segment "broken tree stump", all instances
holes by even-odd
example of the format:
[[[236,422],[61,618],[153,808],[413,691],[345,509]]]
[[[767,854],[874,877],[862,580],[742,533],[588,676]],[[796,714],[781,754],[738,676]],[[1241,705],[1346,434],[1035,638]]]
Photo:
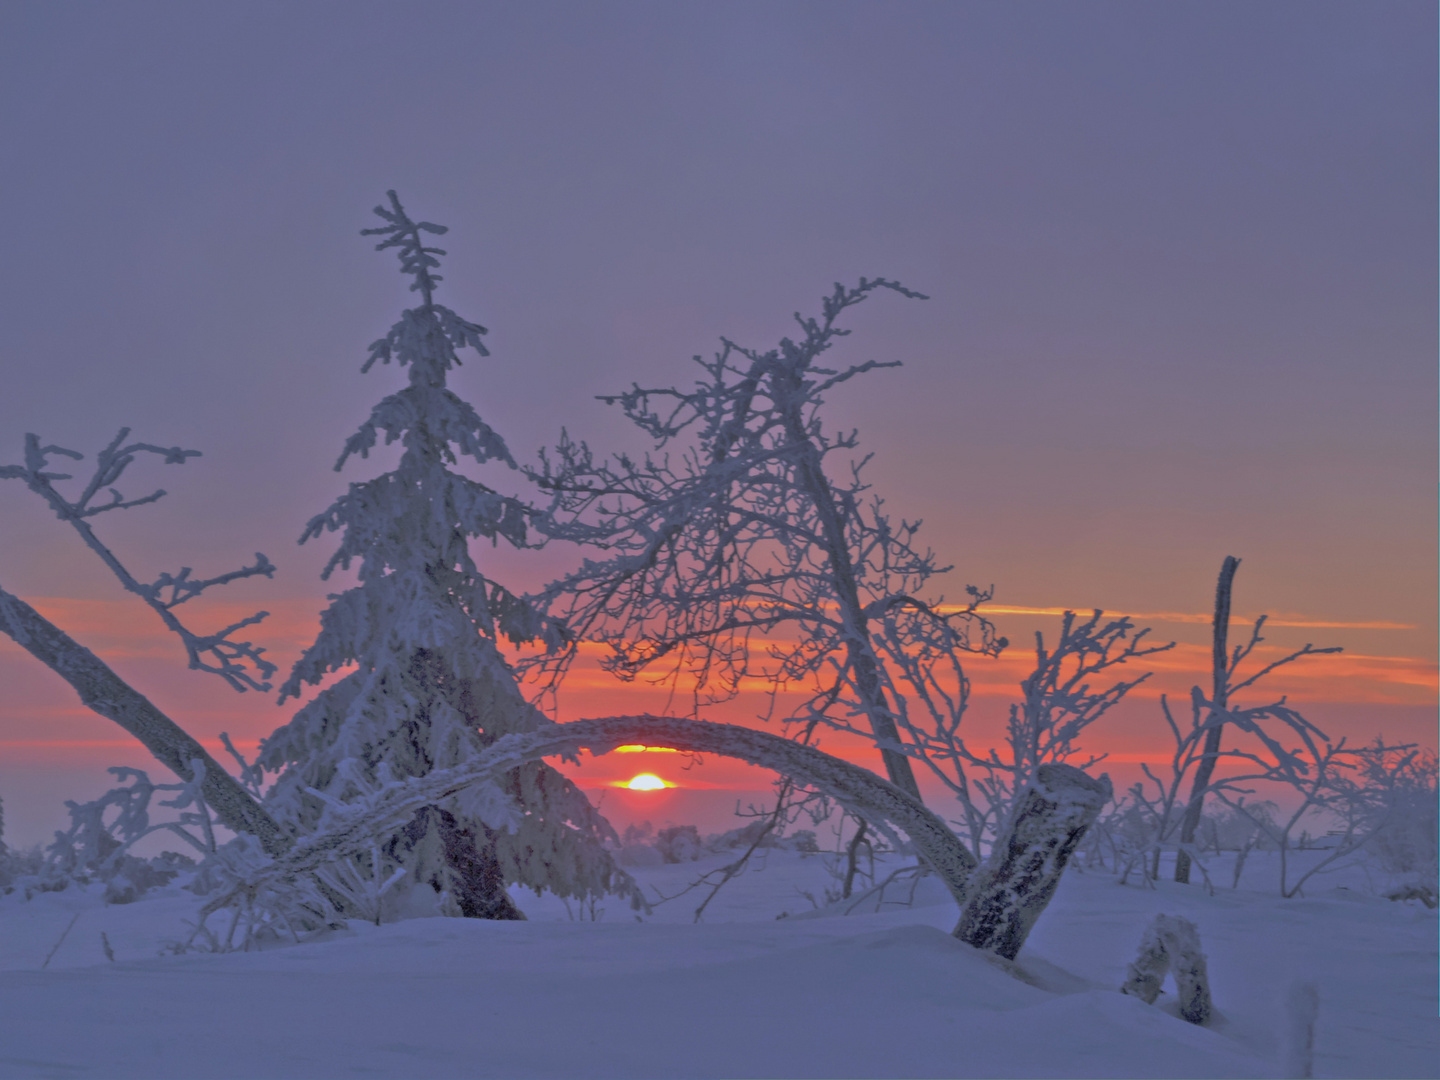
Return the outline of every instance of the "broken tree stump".
[[[1053,896],[1068,860],[1113,793],[1108,776],[1095,779],[1074,766],[1050,764],[1040,766],[1011,818],[1005,835],[998,841],[984,867],[974,875],[954,936],[973,946],[1014,960],[1034,925]]]

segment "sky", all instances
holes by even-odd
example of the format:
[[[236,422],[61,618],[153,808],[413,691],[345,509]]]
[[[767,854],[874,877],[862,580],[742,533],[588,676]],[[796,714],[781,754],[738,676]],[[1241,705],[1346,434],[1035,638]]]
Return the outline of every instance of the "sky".
[[[136,467],[134,493],[164,485],[167,499],[99,522],[105,538],[142,578],[185,565],[213,574],[265,552],[280,569],[274,580],[242,583],[196,618],[271,610],[257,638],[285,668],[313,634],[329,585],[318,578],[328,545],[295,543],[306,520],[385,461],[330,471],[345,437],[400,380],[393,368],[359,374],[366,348],[411,300],[392,258],[358,234],[391,187],[415,215],[450,226],[441,301],[490,328],[491,358],[467,363],[452,382],[525,461],[567,429],[603,449],[637,443],[595,396],[639,382],[678,383],[721,336],[769,347],[838,280],[898,278],[931,299],[876,298],[857,313],[840,358],[902,361],[833,395],[830,421],[860,430],[873,485],[955,570],[949,590],[995,585],[997,621],[1017,646],[976,675],[976,730],[994,730],[1025,664],[1022,646],[1067,608],[1130,613],[1178,648],[1152,665],[1155,676],[1097,737],[1120,775],[1165,749],[1155,696],[1204,680],[1207,611],[1222,558],[1237,555],[1236,616],[1273,615],[1265,649],[1342,645],[1345,649],[1273,684],[1338,733],[1436,741],[1437,15],[1432,3],[730,3],[312,3],[0,3],[0,171],[8,212],[0,269],[0,462],[19,461],[25,433],[91,453],[125,425],[140,439],[204,451],[184,468]],[[181,650],[32,494],[0,482],[0,585],[30,600],[208,743],[226,729],[248,747],[288,716],[272,700],[184,670]],[[60,680],[7,641],[0,644],[0,787],[11,839],[38,840],[63,819],[62,800],[98,793],[108,764],[145,764],[122,731],[85,711]],[[607,791],[607,811],[685,821],[767,786],[757,771],[710,762],[652,796]],[[582,672],[561,706],[570,717],[661,707],[664,697]],[[575,563],[578,554],[552,547],[538,553],[485,552],[494,577],[528,588]],[[623,765],[598,763],[583,775],[599,786]]]

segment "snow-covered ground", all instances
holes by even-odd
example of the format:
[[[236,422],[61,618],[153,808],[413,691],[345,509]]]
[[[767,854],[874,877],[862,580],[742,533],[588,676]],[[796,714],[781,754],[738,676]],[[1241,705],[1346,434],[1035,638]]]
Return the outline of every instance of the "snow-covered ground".
[[[572,919],[558,900],[518,895],[532,921],[514,924],[430,917],[379,926],[356,923],[328,938],[256,953],[160,955],[166,941],[182,937],[198,900],[173,886],[123,906],[104,906],[99,888],[0,899],[0,1077],[202,1077],[1149,1076],[1279,1076],[1284,995],[1297,978],[1319,984],[1315,1069],[1318,1076],[1433,1077],[1440,1073],[1436,913],[1374,896],[1361,869],[1329,876],[1292,901],[1258,890],[1274,867],[1254,853],[1241,889],[1217,888],[1120,886],[1112,876],[1071,872],[1014,966],[983,955],[949,937],[955,907],[935,881],[921,881],[912,907],[872,905],[846,917],[811,905],[832,882],[820,858],[771,851],[763,867],[729,884],[694,926],[695,893],[661,906],[642,924],[617,900],[595,921]],[[1146,923],[1158,912],[1185,915],[1200,928],[1220,1018],[1199,1029],[1167,1012],[1116,992]],[[716,855],[700,862],[636,870],[641,881],[667,895],[725,859]]]

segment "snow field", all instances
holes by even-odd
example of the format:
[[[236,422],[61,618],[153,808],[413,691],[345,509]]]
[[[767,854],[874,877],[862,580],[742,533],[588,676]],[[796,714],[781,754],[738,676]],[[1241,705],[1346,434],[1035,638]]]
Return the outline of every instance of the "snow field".
[[[1315,1071],[1322,1076],[1435,1076],[1440,1058],[1440,1026],[1436,1020],[1436,918],[1431,911],[1329,886],[1293,901],[1245,890],[1121,886],[1110,875],[1070,873],[1014,966],[980,953],[949,937],[957,912],[938,881],[922,881],[914,905],[845,916],[814,910],[801,889],[821,898],[830,879],[820,859],[774,850],[760,869],[731,882],[693,926],[700,891],[659,907],[643,926],[615,899],[598,922],[571,920],[559,900],[516,891],[529,923],[427,918],[379,926],[357,923],[324,939],[247,954],[156,956],[199,903],[173,887],[129,905],[105,907],[96,889],[0,899],[0,1077],[973,1076],[1277,1076],[1285,994],[1296,979],[1312,979],[1320,989]],[[1206,950],[1219,1018],[1209,1030],[1186,1024],[1166,1011],[1115,992],[1147,922],[1161,911],[1196,921]],[[717,856],[695,863],[638,869],[643,884],[669,894],[726,860]],[[103,955],[102,930],[116,959]]]

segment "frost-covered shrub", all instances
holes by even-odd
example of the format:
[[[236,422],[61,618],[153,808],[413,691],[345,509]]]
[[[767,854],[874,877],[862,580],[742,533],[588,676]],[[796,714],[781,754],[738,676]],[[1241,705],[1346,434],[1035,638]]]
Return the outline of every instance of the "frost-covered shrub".
[[[0,853],[0,895],[7,895],[26,882],[37,878],[44,864],[44,856],[39,846],[36,845],[27,850],[9,849]]]
[[[13,892],[17,880],[36,876],[43,865],[44,860],[38,845],[26,851],[22,851],[9,848],[4,841],[4,827],[3,802],[0,802],[0,896]]]
[[[1277,847],[1270,833],[1279,826],[1274,817],[1279,808],[1272,802],[1247,803],[1248,814],[1223,806],[1205,809],[1198,833],[1201,846],[1217,851],[1244,851],[1249,849],[1272,850]]]
[[[642,823],[628,825],[620,839],[621,845],[644,844],[649,843],[654,835],[654,827],[649,820]]]
[[[358,907],[357,899],[334,887],[323,874],[296,875],[256,885],[260,871],[274,862],[256,837],[243,833],[209,853],[189,887],[202,895],[214,893],[214,898],[204,907],[187,940],[171,942],[168,947],[171,952],[226,952],[256,948],[269,942],[287,939],[298,942],[303,934],[332,926],[336,907]]]
[[[783,846],[793,851],[804,854],[818,854],[820,850],[815,832],[811,830],[799,830],[786,836],[783,840]]]
[[[200,796],[206,771],[204,763],[195,760],[193,781],[155,785],[144,770],[115,766],[108,770],[123,783],[86,804],[66,801],[71,823],[68,831],[58,832],[41,855],[32,856],[24,874],[9,870],[10,882],[0,881],[10,887],[24,887],[27,897],[36,892],[61,891],[74,884],[105,883],[106,903],[131,903],[150,889],[173,881],[181,870],[194,866],[194,861],[169,851],[148,861],[128,853],[138,840],[164,830],[180,837],[203,855],[211,855],[216,848],[212,816]],[[158,805],[180,811],[175,819],[151,823],[151,801],[157,792],[176,792]]]
[[[711,834],[706,837],[705,846],[710,850],[715,852],[748,848],[757,843],[760,848],[773,848],[779,846],[780,837],[771,830],[767,820],[760,819],[751,822],[744,826],[719,834]]]
[[[107,904],[123,904],[135,901],[151,888],[167,884],[177,876],[176,870],[166,868],[163,863],[156,865],[158,860],[149,861],[126,855],[114,866],[106,883],[104,898]]]
[[[672,864],[698,860],[703,850],[697,827],[693,825],[682,825],[661,829],[657,836],[655,846],[665,862]]]
[[[1440,804],[1437,800],[1437,757],[1433,751],[1411,752],[1401,757],[1397,752],[1374,752],[1361,767],[1364,789],[1372,793],[1373,803],[1366,822],[1375,829],[1369,848],[1382,869],[1400,880],[1386,895],[1393,899],[1418,899],[1431,908],[1437,907],[1437,879],[1440,875]]]

